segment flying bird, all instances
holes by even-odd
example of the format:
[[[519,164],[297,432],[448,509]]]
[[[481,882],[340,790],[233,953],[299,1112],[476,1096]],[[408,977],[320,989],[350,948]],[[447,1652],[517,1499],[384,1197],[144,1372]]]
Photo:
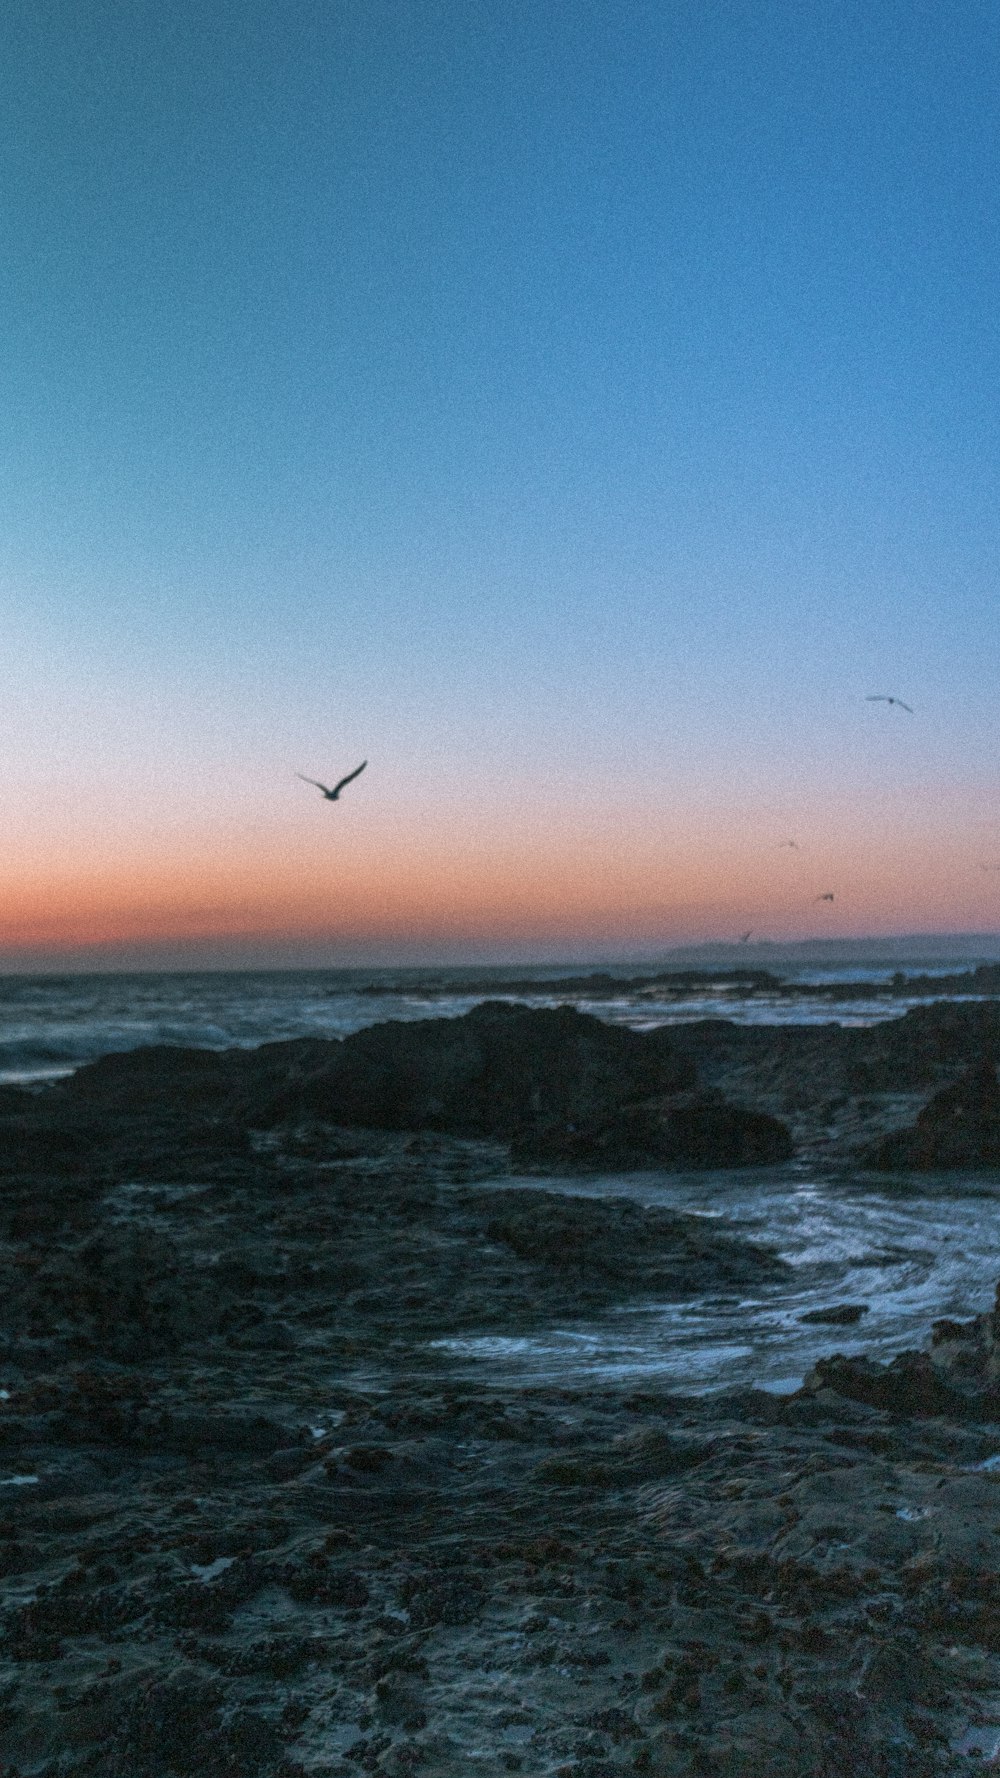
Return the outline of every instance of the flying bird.
[[[800,849],[797,842],[793,839],[788,839],[778,844],[778,849],[783,849],[787,848],[796,850]]]
[[[325,799],[333,801],[338,799],[343,788],[356,778],[365,768],[367,761],[363,761],[360,766],[337,782],[334,787],[330,788],[317,781],[306,777],[302,774],[296,773],[302,780],[320,789]]]
[[[900,698],[883,694],[871,694],[866,697],[865,701],[877,701],[897,706],[910,714],[914,713],[913,709]]]
[[[740,934],[739,943],[742,944],[746,944],[752,936],[752,929]]]
[[[834,893],[830,892],[826,892],[820,894],[815,897],[815,901],[820,901],[832,903],[835,899]]]

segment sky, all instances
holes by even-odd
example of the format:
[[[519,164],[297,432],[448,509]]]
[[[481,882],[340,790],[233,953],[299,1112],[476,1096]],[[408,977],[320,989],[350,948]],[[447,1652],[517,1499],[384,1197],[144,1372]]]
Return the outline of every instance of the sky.
[[[1000,425],[1000,16],[989,0],[839,0],[805,8],[796,0],[538,0],[504,9],[471,0],[10,0],[0,75],[0,761],[0,967],[254,965],[638,956],[701,940],[1000,930],[1000,771],[996,743]],[[366,758],[368,768],[334,805],[294,774],[331,782]]]

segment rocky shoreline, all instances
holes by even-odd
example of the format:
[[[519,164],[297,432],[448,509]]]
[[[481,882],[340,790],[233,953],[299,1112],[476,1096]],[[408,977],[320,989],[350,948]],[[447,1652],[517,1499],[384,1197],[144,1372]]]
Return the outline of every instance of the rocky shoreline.
[[[545,1189],[544,1173],[627,1155],[653,1165],[741,1165],[767,1140],[831,1168],[884,1164],[878,1146],[901,1130],[923,1133],[892,1165],[989,1165],[995,1109],[989,1086],[1000,1008],[942,1003],[867,1031],[691,1025],[645,1039],[573,1013],[510,1009],[240,1053],[158,1050],[108,1058],[42,1093],[0,1092],[0,1578],[0,1773],[6,1778],[343,1778],[356,1773],[601,1778],[625,1772],[741,1778],[915,1778],[974,1768],[962,1749],[1000,1747],[1000,1393],[996,1317],[928,1328],[929,1348],[884,1366],[830,1355],[793,1395],[682,1396],[662,1388],[524,1388],[462,1381],[434,1341],[454,1330],[518,1331],[650,1296],[748,1288],[782,1273],[781,1259],[712,1221]],[[512,1150],[537,1168],[537,1191],[504,1186]]]
[[[898,970],[880,980],[840,979],[802,981],[762,967],[731,967],[672,969],[628,975],[604,971],[546,976],[541,970],[523,977],[494,971],[487,977],[460,978],[450,973],[445,980],[438,974],[358,984],[356,992],[370,998],[384,998],[405,991],[409,997],[433,1001],[447,997],[488,998],[496,993],[525,999],[546,994],[561,1002],[619,1000],[623,995],[654,1000],[687,999],[692,993],[710,992],[715,998],[729,994],[743,998],[757,996],[787,1001],[874,1002],[890,999],[953,999],[957,997],[995,997],[1000,991],[1000,963],[980,963],[968,969],[938,974]]]

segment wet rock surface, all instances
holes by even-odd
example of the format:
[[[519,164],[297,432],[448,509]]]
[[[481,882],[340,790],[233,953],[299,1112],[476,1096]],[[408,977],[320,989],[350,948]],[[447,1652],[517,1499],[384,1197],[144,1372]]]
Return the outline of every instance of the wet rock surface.
[[[509,1149],[491,1136],[349,1127],[308,1112],[255,1124],[259,1106],[315,1072],[315,1045],[202,1063],[185,1051],[108,1059],[58,1090],[0,1100],[0,1767],[4,1778],[344,1778],[354,1773],[602,1778],[619,1772],[742,1778],[917,1778],[970,1768],[949,1741],[1000,1710],[1000,1425],[997,1315],[937,1324],[929,1348],[881,1366],[831,1354],[795,1396],[683,1397],[655,1387],[528,1388],[462,1381],[434,1342],[453,1330],[516,1332],[645,1296],[748,1287],[782,1273],[775,1255],[704,1219],[502,1183]],[[750,1079],[723,1032],[693,1037],[688,1065]],[[814,1034],[805,1034],[799,1085],[812,1079]],[[938,1068],[961,1072],[951,1031]],[[755,1100],[720,1086],[730,1104]]]
[[[885,1136],[872,1147],[867,1157],[871,1165],[884,1170],[993,1169],[1000,1167],[1000,1086],[992,1059],[983,1059],[968,1067],[960,1079],[940,1090],[920,1112],[913,1126]]]
[[[798,1318],[805,1324],[852,1325],[858,1322],[868,1311],[868,1305],[858,1304],[840,1304],[804,1313]]]
[[[435,1132],[513,1142],[522,1160],[596,1166],[748,1166],[786,1159],[792,1150],[787,1130],[771,1115],[726,1102],[721,1093],[696,1091],[696,1065],[666,1030],[638,1034],[567,1006],[547,1010],[489,1001],[462,1017],[374,1025],[340,1041],[311,1039],[222,1054],[161,1046],[102,1058],[55,1089],[51,1101],[64,1104],[69,1143],[86,1140],[87,1118],[186,1109],[204,1145],[232,1145],[246,1128],[269,1129],[310,1118],[343,1126]]]
[[[583,1124],[540,1123],[516,1137],[512,1146],[514,1159],[529,1165],[542,1164],[575,1171],[603,1170],[620,1171],[653,1167],[686,1170],[774,1165],[790,1159],[794,1151],[789,1129],[776,1117],[727,1103],[720,1094],[688,1092],[618,1109],[611,1117]]]
[[[984,1059],[1000,1054],[1000,1002],[986,1000],[966,1003],[945,1002],[915,1007],[902,1017],[862,1029],[832,1024],[818,1027],[736,1025],[723,1020],[707,1020],[671,1028],[677,1050],[696,1066],[700,1088],[719,1091],[729,1102],[771,1114],[788,1126],[797,1155],[826,1164],[908,1169],[964,1165],[959,1145],[953,1161],[945,1158],[944,1143],[937,1144],[938,1159],[922,1159],[908,1133],[934,1096],[981,1072]],[[975,1165],[1000,1167],[1000,1162],[981,1152]],[[892,1147],[903,1132],[903,1147]]]
[[[30,1107],[0,1105],[0,1114],[22,1124],[22,1144],[37,1143],[36,1165],[44,1172],[49,1160],[63,1172],[89,1167],[88,1144],[102,1141],[103,1121],[113,1115],[123,1136],[130,1117],[143,1153],[154,1122],[191,1154],[228,1154],[253,1131],[309,1120],[368,1128],[419,1130],[512,1142],[523,1164],[558,1170],[663,1166],[681,1168],[773,1164],[791,1154],[836,1165],[929,1169],[967,1164],[973,1123],[934,1097],[982,1074],[984,1059],[1000,1054],[1000,1001],[985,1000],[919,1005],[902,1017],[869,1027],[741,1025],[714,1018],[638,1034],[567,1006],[540,1010],[507,1003],[485,1003],[463,1017],[374,1025],[341,1041],[309,1038],[222,1053],[161,1046],[105,1057],[50,1090],[44,1129],[34,1129]],[[982,1101],[974,1163],[1000,1170],[999,1117]]]
[[[667,1031],[643,1034],[610,1025],[568,1006],[538,1010],[501,1002],[486,1002],[460,1018],[374,1025],[327,1047],[328,1053],[309,1072],[279,1088],[259,1113],[263,1123],[285,1120],[290,1116],[315,1115],[347,1124],[404,1129],[437,1129],[465,1135],[504,1138],[539,1123],[588,1121],[610,1115],[622,1104],[693,1084],[693,1064],[677,1055]]]
[[[546,978],[540,971],[519,978],[511,974],[502,979],[503,994],[525,998],[544,992],[556,999],[595,1001],[617,999],[625,992],[655,1000],[686,997],[694,992],[757,994],[770,1000],[826,999],[832,1003],[874,1001],[894,997],[941,999],[962,996],[990,997],[1000,995],[1000,964],[986,963],[949,974],[898,971],[884,980],[795,980],[763,968],[731,967],[669,969],[630,976],[598,970],[579,975],[560,974]],[[405,981],[372,981],[357,990],[374,999],[402,992],[431,1002],[449,995],[487,996],[499,992],[498,974],[461,979],[451,974],[445,982],[434,972],[421,980],[408,971]]]

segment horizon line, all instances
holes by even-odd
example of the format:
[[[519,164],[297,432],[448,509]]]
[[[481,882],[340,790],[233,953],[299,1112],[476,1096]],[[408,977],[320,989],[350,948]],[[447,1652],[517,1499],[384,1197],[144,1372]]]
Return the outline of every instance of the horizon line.
[[[933,947],[987,947],[1000,951],[1000,931],[938,931],[842,936],[819,935],[799,939],[761,938],[746,942],[733,939],[702,939],[672,944],[660,951],[610,955],[583,951],[567,957],[433,959],[418,961],[385,958],[335,962],[168,961],[164,962],[130,961],[124,958],[98,961],[91,957],[43,956],[27,962],[21,957],[0,955],[0,980],[48,976],[251,975],[322,974],[396,971],[400,973],[532,971],[568,972],[583,968],[619,971],[662,968],[673,958],[713,953],[750,960],[760,953],[852,952],[884,949],[888,956],[910,946],[921,952]]]

